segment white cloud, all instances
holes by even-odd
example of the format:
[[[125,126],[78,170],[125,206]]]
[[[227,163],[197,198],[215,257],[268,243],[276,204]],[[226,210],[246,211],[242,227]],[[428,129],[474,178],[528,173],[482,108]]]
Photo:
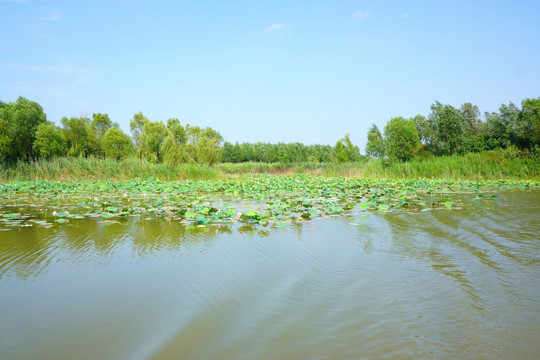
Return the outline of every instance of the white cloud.
[[[267,31],[272,32],[270,31],[275,31],[282,30],[290,26],[289,24],[283,23],[275,23],[271,25],[267,28]]]
[[[373,14],[372,13],[371,11],[357,11],[354,15],[355,18],[361,19],[365,19]]]
[[[406,13],[405,12],[402,16],[402,17],[407,19],[411,17]]]

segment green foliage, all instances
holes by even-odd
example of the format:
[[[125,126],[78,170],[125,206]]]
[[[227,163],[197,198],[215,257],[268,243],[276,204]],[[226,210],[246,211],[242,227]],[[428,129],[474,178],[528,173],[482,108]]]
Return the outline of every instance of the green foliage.
[[[334,148],[336,161],[338,163],[342,163],[349,162],[349,159],[346,148],[342,141],[340,139],[336,144]]]
[[[161,147],[163,143],[169,132],[166,126],[161,122],[156,122],[148,121],[144,123],[142,135],[140,137],[142,145],[141,152],[146,159],[150,162],[155,163],[162,160]]]
[[[350,139],[350,135],[346,134],[343,139],[339,140],[336,144],[334,148],[335,157],[335,161],[338,163],[352,162],[356,162],[360,161],[361,157],[359,149],[357,146],[353,145]]]
[[[33,146],[39,156],[45,158],[50,158],[60,156],[65,154],[67,150],[67,143],[63,135],[62,129],[52,123],[45,122],[39,125],[36,132],[36,139]]]
[[[434,129],[431,125],[429,121],[423,116],[418,113],[413,119],[419,138],[421,143],[427,146],[432,144],[434,139]]]
[[[462,118],[460,112],[451,105],[443,105],[437,101],[431,107],[431,112],[429,118],[431,125],[435,131],[434,151],[439,154],[456,154],[461,152],[464,141],[464,130]]]
[[[106,156],[117,160],[124,159],[128,157],[132,153],[133,149],[133,145],[130,137],[126,134],[120,129],[112,127],[110,127],[105,133],[102,140],[102,148]]]
[[[306,145],[299,143],[279,143],[275,144],[258,142],[254,143],[231,144],[230,142],[224,142],[223,149],[222,161],[228,163],[255,162],[273,163],[282,162],[291,162],[295,163],[300,162],[334,162],[334,150],[332,146],[328,145]]]
[[[172,118],[167,120],[167,127],[175,143],[179,144],[180,145],[184,144],[187,142],[187,138],[186,129],[181,125],[180,121],[176,118]]]
[[[522,110],[517,114],[516,121],[516,129],[518,140],[518,145],[522,148],[532,149],[536,146],[540,146],[540,97],[535,99],[525,99],[522,103]]]
[[[382,135],[380,131],[374,123],[370,128],[367,135],[367,142],[365,151],[367,156],[376,157],[380,157],[384,155],[384,144]]]
[[[482,130],[483,124],[480,118],[480,112],[477,106],[470,103],[464,103],[461,107],[459,111],[461,116],[465,137],[478,135]]]
[[[211,165],[221,160],[222,152],[221,146],[223,142],[223,139],[220,133],[209,127],[203,129],[197,126],[191,126],[187,123],[186,128],[188,142],[187,145],[187,150],[191,157],[196,163],[201,164]]]
[[[486,123],[485,127],[486,129],[486,135],[488,147],[493,149],[499,147],[506,147],[517,142],[516,125],[516,119],[520,110],[510,101],[509,105],[502,104],[499,109],[499,113],[493,112],[489,113],[485,113]]]
[[[0,226],[1,230],[30,226],[62,226],[84,218],[97,219],[104,222],[119,221],[123,217],[132,215],[149,220],[173,222],[199,227],[214,226],[215,232],[235,222],[249,227],[259,225],[270,228],[281,228],[289,224],[300,224],[311,219],[324,219],[330,217],[346,217],[368,211],[379,212],[394,212],[405,211],[413,213],[430,210],[464,208],[472,203],[491,204],[498,195],[492,193],[498,189],[519,188],[537,188],[540,184],[527,181],[469,181],[445,179],[402,179],[396,180],[341,177],[316,177],[307,175],[266,176],[261,175],[233,179],[181,181],[164,181],[153,177],[145,179],[139,178],[117,181],[49,181],[45,180],[13,181],[2,184],[0,192],[4,204],[15,203],[41,203],[39,212],[33,207],[0,207]],[[113,171],[126,164],[109,159],[98,161],[106,172]],[[184,165],[173,170],[182,171],[191,168],[207,170],[206,176],[215,172],[206,167]],[[67,160],[87,167],[92,161],[84,158]],[[135,160],[130,163],[141,172],[142,161]],[[156,168],[168,169],[161,165],[146,164]],[[62,202],[57,201],[58,194],[62,194]],[[398,162],[398,167],[410,164]],[[359,166],[356,162],[346,166]],[[370,159],[377,163],[381,159]]]
[[[96,113],[92,115],[91,127],[93,131],[98,139],[102,140],[105,134],[109,128],[113,127],[118,128],[118,124],[112,122],[107,114]]]
[[[161,150],[163,154],[163,162],[169,166],[174,166],[179,164],[193,162],[187,151],[187,134],[185,129],[175,117],[167,121],[167,126],[169,133],[163,142]]]
[[[38,103],[19,97],[15,103],[3,103],[0,107],[0,160],[4,160],[10,162],[15,162],[20,159],[27,160],[35,156],[33,145],[36,139],[35,135],[39,125],[46,122],[46,116],[43,112],[42,108]]]
[[[144,125],[150,121],[142,114],[144,113],[140,112],[135,114],[130,122],[130,128],[135,146],[139,151],[139,155],[142,160],[143,154],[140,150],[143,146],[143,142],[142,138]]]
[[[385,138],[384,142],[386,155],[391,159],[406,160],[410,159],[413,155],[413,151],[419,146],[420,142],[414,121],[411,119],[407,120],[401,117],[394,117],[387,124],[384,131]]]
[[[346,134],[342,140],[343,144],[344,144],[348,159],[349,162],[356,162],[360,161],[361,157],[360,152],[358,146],[353,145],[350,139],[350,135]]]
[[[63,127],[64,138],[66,138],[68,150],[67,155],[75,157],[83,156],[85,157],[99,150],[99,144],[97,144],[97,139],[90,126],[90,119],[86,117],[75,117],[69,118],[65,117],[61,120]]]

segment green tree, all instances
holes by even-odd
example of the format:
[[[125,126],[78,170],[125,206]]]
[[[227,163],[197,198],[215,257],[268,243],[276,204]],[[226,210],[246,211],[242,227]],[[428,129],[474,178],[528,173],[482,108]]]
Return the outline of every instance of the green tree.
[[[338,140],[334,148],[335,154],[335,158],[337,163],[344,163],[349,161],[347,151],[345,146],[341,140]]]
[[[107,130],[112,127],[119,128],[118,124],[112,122],[107,114],[96,113],[92,115],[91,127],[95,134],[98,139],[102,140]]]
[[[520,111],[511,101],[508,105],[502,104],[499,108],[499,113],[495,112],[485,113],[486,121],[486,131],[487,141],[491,149],[498,147],[504,148],[517,143],[517,137],[516,122],[517,116]]]
[[[129,156],[133,151],[133,144],[130,137],[121,130],[121,129],[113,127],[109,127],[105,133],[102,140],[102,147],[104,152],[107,157],[112,158],[118,160],[123,159]]]
[[[417,148],[420,143],[420,140],[415,125],[414,120],[411,119],[407,120],[402,117],[395,117],[390,120],[385,127],[384,132],[385,137],[384,142],[386,155],[391,159],[406,160],[410,159],[413,155],[413,151]]]
[[[437,101],[431,107],[431,112],[429,118],[431,125],[435,131],[435,140],[433,145],[435,152],[445,155],[448,154],[455,154],[461,151],[464,141],[464,130],[462,118],[460,112],[450,105],[443,105]]]
[[[461,107],[459,111],[461,115],[464,133],[466,137],[469,136],[473,136],[479,134],[482,130],[483,124],[480,117],[481,114],[478,107],[470,103],[464,103]]]
[[[161,151],[164,163],[170,166],[173,166],[181,163],[192,162],[192,161],[187,151],[187,136],[185,128],[181,125],[179,119],[173,118],[167,121],[168,134],[162,144]]]
[[[350,162],[356,162],[360,161],[361,157],[360,152],[358,146],[353,145],[350,139],[350,135],[346,134],[342,140],[341,140],[346,150],[349,163]]]
[[[91,136],[90,121],[87,117],[70,117],[72,118],[63,117],[61,121],[63,126],[64,137],[67,142],[68,151],[67,154],[74,157],[85,156],[85,157],[89,154],[90,136]]]
[[[3,103],[0,107],[0,158],[8,161],[15,162],[20,159],[27,160],[35,156],[33,145],[35,140],[35,135],[39,125],[46,122],[46,117],[41,106],[36,102],[30,101],[20,96],[15,103]]]
[[[0,109],[0,161],[5,161],[3,160],[9,159],[9,154],[11,142],[11,136],[7,120],[3,118],[4,114]]]
[[[141,135],[142,148],[141,150],[145,157],[149,162],[155,163],[162,160],[161,147],[163,143],[169,132],[166,126],[160,121],[153,122],[149,121],[144,124],[142,136]]]
[[[377,126],[373,124],[368,131],[366,149],[365,148],[366,155],[373,157],[379,157],[384,155],[384,149],[383,138],[381,133]]]
[[[536,146],[540,146],[540,97],[535,99],[525,99],[522,103],[522,109],[518,114],[516,118],[516,130],[519,141],[518,145],[523,148],[533,149]]]
[[[421,142],[424,146],[428,147],[433,144],[434,136],[434,130],[431,124],[423,115],[417,114],[413,119],[418,134]]]
[[[197,126],[191,126],[187,123],[186,128],[188,141],[187,150],[193,160],[197,163],[211,165],[221,160],[223,138],[219,132],[209,127],[203,129]]]
[[[138,155],[142,161],[144,157],[143,144],[142,136],[143,136],[144,125],[150,121],[144,116],[142,112],[138,112],[140,113],[135,114],[130,122],[130,128],[132,135],[133,141],[137,150]]]
[[[62,129],[52,123],[46,122],[39,125],[36,132],[36,139],[33,146],[39,156],[45,158],[50,158],[60,156],[65,154],[67,150],[67,144],[63,134]]]

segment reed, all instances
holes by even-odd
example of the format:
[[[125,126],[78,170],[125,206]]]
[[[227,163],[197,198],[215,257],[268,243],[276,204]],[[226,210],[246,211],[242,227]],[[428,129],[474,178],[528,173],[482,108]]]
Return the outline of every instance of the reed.
[[[19,180],[50,180],[71,181],[94,180],[125,180],[137,178],[158,178],[163,181],[231,178],[232,177],[245,177],[251,174],[272,174],[276,175],[306,173],[318,176],[336,177],[340,176],[376,179],[381,178],[398,179],[409,178],[413,179],[424,178],[432,179],[437,178],[478,180],[521,179],[540,180],[540,159],[537,154],[522,153],[518,151],[500,149],[478,153],[471,153],[461,156],[450,156],[419,158],[406,162],[392,161],[371,158],[357,163],[317,163],[311,162],[286,164],[280,163],[241,163],[237,164],[225,163],[216,164],[211,167],[192,164],[183,164],[171,167],[164,164],[155,164],[133,158],[118,161],[110,159],[86,158],[57,158],[50,160],[38,160],[30,162],[19,162],[14,165],[3,164],[0,169],[0,181]]]

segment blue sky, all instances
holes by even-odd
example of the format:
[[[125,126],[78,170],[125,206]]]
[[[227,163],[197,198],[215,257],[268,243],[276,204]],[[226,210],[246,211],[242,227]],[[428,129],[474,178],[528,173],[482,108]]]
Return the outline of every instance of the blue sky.
[[[206,1],[98,1],[0,0],[0,100],[13,101],[20,96],[39,102],[50,120],[59,124],[61,117],[105,112],[127,132],[132,115],[141,111],[152,121],[178,117],[182,123],[215,128],[230,142],[293,142],[333,144],[347,132],[364,152],[367,130],[374,122],[382,130],[389,119],[395,116],[428,115],[430,106],[435,100],[458,107],[465,102],[472,102],[483,111],[496,111],[501,104],[540,96],[540,1]]]

